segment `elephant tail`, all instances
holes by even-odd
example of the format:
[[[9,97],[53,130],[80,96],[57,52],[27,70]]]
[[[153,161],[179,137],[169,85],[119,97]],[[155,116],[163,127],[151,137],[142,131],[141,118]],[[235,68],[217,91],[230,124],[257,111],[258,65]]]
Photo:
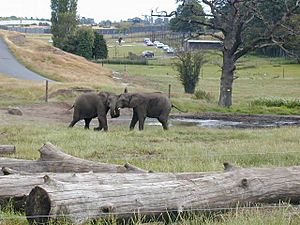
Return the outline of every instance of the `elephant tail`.
[[[72,110],[70,109],[74,108],[74,103],[73,105],[67,110]]]
[[[174,108],[183,113],[187,113],[189,111],[184,111],[180,109],[173,104],[172,103],[171,107]]]

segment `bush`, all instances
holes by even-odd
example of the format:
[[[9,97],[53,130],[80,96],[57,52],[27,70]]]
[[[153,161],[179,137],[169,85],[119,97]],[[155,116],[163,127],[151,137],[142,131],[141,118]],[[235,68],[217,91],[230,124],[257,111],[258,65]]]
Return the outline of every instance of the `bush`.
[[[200,70],[202,66],[204,63],[204,56],[202,52],[200,51],[184,51],[176,53],[177,58],[179,59],[177,63],[176,61],[174,64],[175,69],[179,72],[179,79],[183,85],[184,87],[185,93],[193,93],[195,92],[195,88],[199,80]]]
[[[196,90],[194,94],[195,98],[198,99],[205,100],[209,102],[213,101],[214,98],[212,94],[208,92],[206,92],[202,90],[198,89],[200,90]]]

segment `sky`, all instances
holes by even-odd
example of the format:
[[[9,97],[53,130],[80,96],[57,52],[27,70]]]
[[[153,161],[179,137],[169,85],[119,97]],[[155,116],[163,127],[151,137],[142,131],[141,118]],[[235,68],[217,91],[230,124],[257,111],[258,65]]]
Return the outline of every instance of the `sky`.
[[[152,10],[165,11],[170,12],[176,10],[177,6],[175,0],[78,0],[78,4],[77,11],[79,16],[82,17],[94,18],[95,22],[99,22],[103,20],[107,20],[116,21],[125,20],[136,17],[144,18],[143,14],[144,15],[150,15]],[[51,0],[0,0],[0,17],[9,17],[9,16],[41,18],[50,19],[51,17],[51,13],[50,4]]]

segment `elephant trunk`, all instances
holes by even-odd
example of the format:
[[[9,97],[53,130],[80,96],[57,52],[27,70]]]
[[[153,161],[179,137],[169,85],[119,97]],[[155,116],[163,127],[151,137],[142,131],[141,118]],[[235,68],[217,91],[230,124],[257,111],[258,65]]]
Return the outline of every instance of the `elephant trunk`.
[[[115,104],[111,104],[110,106],[110,110],[111,118],[116,118],[120,116],[120,110],[117,108]]]

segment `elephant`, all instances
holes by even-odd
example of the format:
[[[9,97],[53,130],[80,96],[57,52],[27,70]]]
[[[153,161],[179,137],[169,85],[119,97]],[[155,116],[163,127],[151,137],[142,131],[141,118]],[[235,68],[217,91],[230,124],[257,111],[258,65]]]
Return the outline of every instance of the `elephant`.
[[[168,118],[172,107],[174,107],[169,99],[165,94],[158,92],[152,93],[124,93],[119,96],[115,106],[118,108],[133,108],[133,114],[132,119],[130,125],[130,130],[133,130],[138,120],[139,122],[139,130],[144,130],[144,122],[147,117],[153,118],[157,118],[162,125],[164,130],[168,130]]]
[[[99,127],[93,129],[100,131],[103,127],[104,131],[108,131],[107,118],[107,114],[110,109],[111,118],[115,118],[120,116],[120,112],[116,106],[116,102],[118,98],[116,94],[109,92],[102,91],[98,93],[93,92],[89,93],[85,93],[77,97],[71,109],[74,107],[73,119],[69,125],[69,127],[73,127],[78,121],[84,119],[85,123],[84,129],[89,129],[89,125],[92,119],[97,117],[99,122]]]

